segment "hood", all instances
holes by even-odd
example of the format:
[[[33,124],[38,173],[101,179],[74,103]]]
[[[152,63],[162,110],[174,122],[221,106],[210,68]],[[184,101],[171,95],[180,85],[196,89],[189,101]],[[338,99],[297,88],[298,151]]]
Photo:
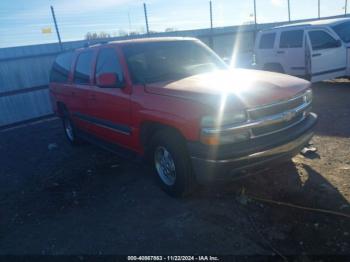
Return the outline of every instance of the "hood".
[[[175,81],[147,84],[146,88],[146,92],[152,93],[160,95],[172,96],[195,100],[204,104],[213,103],[218,97],[225,98],[229,97],[231,100],[235,100],[235,105],[240,107],[249,108],[273,103],[277,101],[285,100],[293,97],[305,90],[310,86],[310,82],[298,78],[282,74],[263,71],[242,69],[232,69],[196,75]]]

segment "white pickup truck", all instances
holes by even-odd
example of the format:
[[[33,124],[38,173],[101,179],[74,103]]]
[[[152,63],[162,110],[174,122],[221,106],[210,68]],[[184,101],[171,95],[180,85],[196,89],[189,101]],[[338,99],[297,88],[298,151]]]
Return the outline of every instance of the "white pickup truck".
[[[255,56],[257,68],[262,70],[279,72],[304,78],[309,80],[315,82],[342,77],[350,77],[350,18],[338,18],[340,19],[321,20],[305,23],[291,24],[260,31],[257,35],[255,46]]]

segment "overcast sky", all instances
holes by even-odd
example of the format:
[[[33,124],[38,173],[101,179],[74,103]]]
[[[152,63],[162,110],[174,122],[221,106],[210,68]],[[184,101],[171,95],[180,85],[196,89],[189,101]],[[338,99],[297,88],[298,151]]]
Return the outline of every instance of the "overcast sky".
[[[150,30],[163,31],[167,28],[171,28],[179,30],[188,29],[206,28],[210,26],[209,17],[209,0],[203,0],[80,0],[0,0],[0,47],[14,46],[53,42],[57,41],[50,10],[50,5],[54,6],[63,42],[64,41],[83,39],[87,32],[106,32],[112,35],[117,35],[121,30],[126,32],[133,31],[145,31],[143,8],[143,2],[147,3]],[[239,25],[253,19],[253,0],[212,0],[213,6],[214,26],[222,26]],[[257,17],[258,23],[281,21],[286,21],[288,17],[287,0],[257,0]],[[291,0],[291,15],[293,20],[317,17],[317,0]],[[321,0],[321,16],[329,16],[343,14],[344,10],[345,0]],[[42,28],[52,28],[52,34],[42,34]]]

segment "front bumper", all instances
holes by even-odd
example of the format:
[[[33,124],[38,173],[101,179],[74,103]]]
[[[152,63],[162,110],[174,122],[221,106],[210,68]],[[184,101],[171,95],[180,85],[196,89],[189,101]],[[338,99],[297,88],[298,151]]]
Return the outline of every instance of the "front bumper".
[[[198,182],[209,182],[214,180],[233,179],[239,171],[256,168],[260,166],[267,166],[272,162],[290,159],[301,151],[302,148],[310,141],[314,134],[313,130],[317,122],[317,115],[312,113],[303,121],[294,127],[275,134],[250,140],[251,141],[230,145],[220,146],[215,148],[198,143],[188,143],[188,147],[190,154],[193,168]]]

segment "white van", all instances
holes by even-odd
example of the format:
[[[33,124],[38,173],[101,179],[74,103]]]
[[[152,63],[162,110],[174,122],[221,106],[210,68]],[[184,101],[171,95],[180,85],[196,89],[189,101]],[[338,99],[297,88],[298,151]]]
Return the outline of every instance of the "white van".
[[[280,72],[304,78],[314,82],[342,77],[350,77],[350,18],[338,18],[340,19],[322,20],[307,23],[291,24],[261,31],[257,35],[255,46],[255,60],[257,68],[263,70]]]

